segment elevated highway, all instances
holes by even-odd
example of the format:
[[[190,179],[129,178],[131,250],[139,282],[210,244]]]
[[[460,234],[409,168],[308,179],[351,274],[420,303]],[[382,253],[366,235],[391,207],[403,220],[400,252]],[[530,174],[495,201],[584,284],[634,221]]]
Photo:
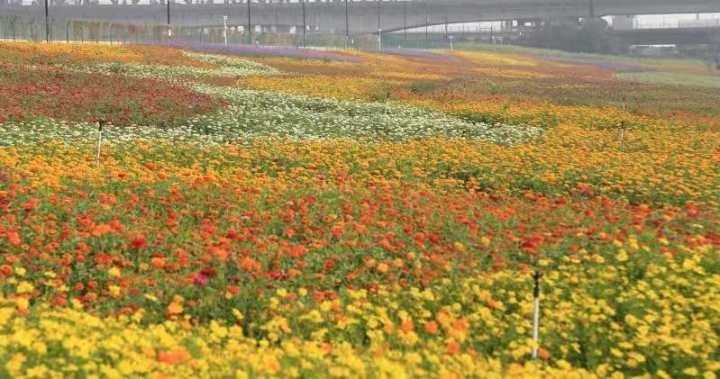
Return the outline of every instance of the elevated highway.
[[[381,29],[388,32],[410,28],[451,23],[530,19],[596,17],[611,15],[624,15],[720,12],[720,0],[433,0],[422,1],[352,1],[347,4],[347,25],[346,20],[346,5],[344,1],[317,2],[251,3],[251,25],[298,27],[306,26],[311,31],[345,33],[349,27],[349,34],[374,33]],[[166,23],[166,9],[164,5],[90,5],[76,6],[50,6],[50,17],[56,21],[79,19],[106,20],[119,23]],[[173,4],[171,6],[171,24],[195,27],[223,25],[223,16],[228,16],[228,23],[232,25],[246,25],[248,21],[248,8],[246,3],[228,4]],[[44,15],[42,6],[0,5],[0,16],[42,19]]]

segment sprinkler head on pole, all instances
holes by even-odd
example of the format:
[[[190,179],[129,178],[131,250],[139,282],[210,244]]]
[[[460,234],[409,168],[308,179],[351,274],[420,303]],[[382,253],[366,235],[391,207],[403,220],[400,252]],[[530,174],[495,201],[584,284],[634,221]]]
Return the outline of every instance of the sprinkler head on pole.
[[[533,273],[534,285],[533,296],[538,299],[540,292],[540,281],[544,274],[540,271],[536,271]]]

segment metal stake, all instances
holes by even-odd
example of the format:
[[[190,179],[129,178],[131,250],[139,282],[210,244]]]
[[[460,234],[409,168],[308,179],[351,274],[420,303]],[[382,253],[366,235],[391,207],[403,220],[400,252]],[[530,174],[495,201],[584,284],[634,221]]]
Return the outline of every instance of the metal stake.
[[[533,297],[533,326],[532,335],[534,343],[532,350],[532,359],[536,360],[537,358],[539,342],[539,328],[540,306],[540,280],[544,274],[539,271],[535,271],[533,275],[534,282]]]

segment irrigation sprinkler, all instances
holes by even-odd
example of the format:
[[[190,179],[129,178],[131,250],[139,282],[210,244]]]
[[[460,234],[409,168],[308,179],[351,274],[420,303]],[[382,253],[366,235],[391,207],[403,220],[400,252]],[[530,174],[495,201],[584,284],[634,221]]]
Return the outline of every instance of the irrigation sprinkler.
[[[544,274],[538,270],[533,273],[534,284],[533,295],[533,323],[532,336],[533,340],[532,357],[533,361],[537,359],[539,342],[539,331],[540,309],[540,280]]]

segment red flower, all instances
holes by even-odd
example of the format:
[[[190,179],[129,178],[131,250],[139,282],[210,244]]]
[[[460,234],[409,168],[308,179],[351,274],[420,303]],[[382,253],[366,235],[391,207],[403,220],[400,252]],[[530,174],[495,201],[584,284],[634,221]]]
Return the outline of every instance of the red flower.
[[[130,248],[133,249],[138,250],[146,247],[147,245],[146,240],[144,235],[138,235],[130,240]]]

